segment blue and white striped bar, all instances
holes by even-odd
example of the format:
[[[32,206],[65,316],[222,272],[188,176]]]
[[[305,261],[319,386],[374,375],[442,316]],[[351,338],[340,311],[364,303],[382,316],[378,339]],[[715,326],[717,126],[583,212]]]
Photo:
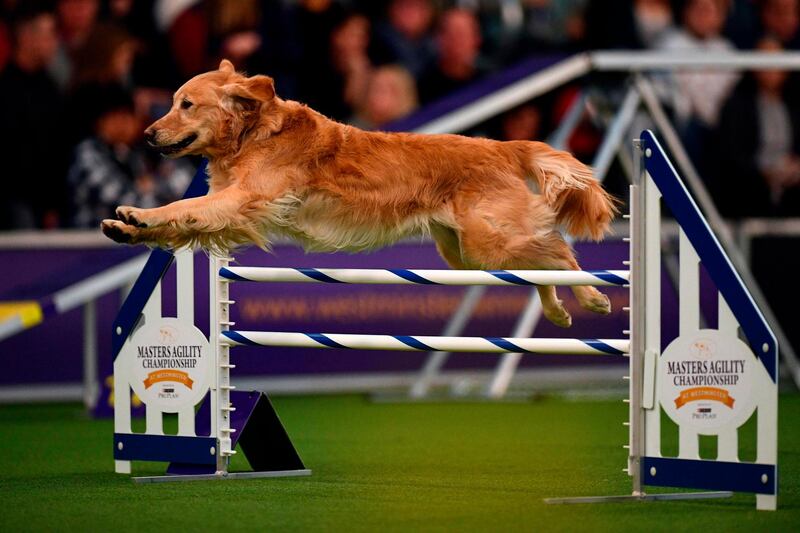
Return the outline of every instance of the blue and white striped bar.
[[[393,269],[344,269],[253,267],[224,267],[219,270],[220,277],[232,281],[271,282],[306,282],[360,284],[410,284],[433,285],[522,285],[527,286],[538,285],[571,286],[587,285],[598,286],[624,286],[629,284],[629,271],[621,270],[566,271],[560,270],[447,270]]]
[[[593,355],[625,355],[629,352],[630,341],[626,339],[587,339],[471,337],[379,335],[316,333],[242,331],[222,331],[220,341],[229,345],[270,346],[316,348],[330,348],[372,350],[413,351],[445,351],[449,352],[512,353]]]

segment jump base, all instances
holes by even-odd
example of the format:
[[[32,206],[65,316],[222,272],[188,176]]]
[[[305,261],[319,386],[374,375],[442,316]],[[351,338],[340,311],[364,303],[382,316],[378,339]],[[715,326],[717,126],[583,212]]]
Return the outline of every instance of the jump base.
[[[265,472],[240,472],[236,473],[224,472],[212,474],[186,475],[175,475],[153,476],[132,477],[133,482],[139,484],[176,482],[224,480],[266,478],[293,477],[310,476],[313,472],[309,469],[302,469],[298,470],[277,471]]]
[[[694,500],[724,498],[732,497],[734,493],[729,491],[715,491],[713,492],[666,493],[652,494],[637,494],[605,496],[574,497],[556,498],[547,498],[543,500],[547,504],[581,504],[604,503],[619,503],[635,501],[655,501],[678,500]]]

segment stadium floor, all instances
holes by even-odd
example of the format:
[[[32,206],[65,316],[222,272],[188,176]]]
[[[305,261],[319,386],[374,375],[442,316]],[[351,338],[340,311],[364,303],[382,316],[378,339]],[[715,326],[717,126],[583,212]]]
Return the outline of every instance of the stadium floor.
[[[543,497],[629,493],[629,478],[623,473],[626,406],[619,400],[590,401],[548,397],[527,403],[384,404],[356,396],[280,397],[273,402],[307,465],[314,470],[310,478],[295,478],[136,485],[125,476],[113,474],[111,450],[112,421],[88,419],[78,405],[0,406],[0,529],[7,531],[252,530],[270,531],[305,530],[373,530],[678,531],[798,531],[800,514],[800,394],[780,396],[780,493],[778,513],[756,512],[752,494],[721,500],[558,506],[544,505]],[[161,474],[163,465],[138,463],[135,474]],[[744,447],[753,442],[752,425],[739,435]],[[706,452],[714,443],[704,443]]]

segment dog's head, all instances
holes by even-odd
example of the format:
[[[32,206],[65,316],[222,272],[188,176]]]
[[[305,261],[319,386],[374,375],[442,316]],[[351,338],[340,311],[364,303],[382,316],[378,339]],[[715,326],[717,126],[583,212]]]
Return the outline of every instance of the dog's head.
[[[258,123],[265,111],[276,100],[273,79],[262,75],[247,77],[235,72],[233,64],[227,60],[222,60],[218,70],[201,74],[193,78],[176,91],[173,98],[173,104],[168,113],[145,130],[145,138],[150,145],[163,154],[174,157],[192,154],[210,156],[216,156],[230,151],[233,145],[241,142],[241,137]]]

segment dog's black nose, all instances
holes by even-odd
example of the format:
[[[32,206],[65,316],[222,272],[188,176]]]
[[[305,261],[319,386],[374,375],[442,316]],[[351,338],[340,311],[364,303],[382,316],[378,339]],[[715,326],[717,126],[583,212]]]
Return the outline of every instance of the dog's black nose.
[[[147,143],[151,145],[155,145],[156,143],[157,130],[149,128],[145,130],[144,134],[144,138]]]

